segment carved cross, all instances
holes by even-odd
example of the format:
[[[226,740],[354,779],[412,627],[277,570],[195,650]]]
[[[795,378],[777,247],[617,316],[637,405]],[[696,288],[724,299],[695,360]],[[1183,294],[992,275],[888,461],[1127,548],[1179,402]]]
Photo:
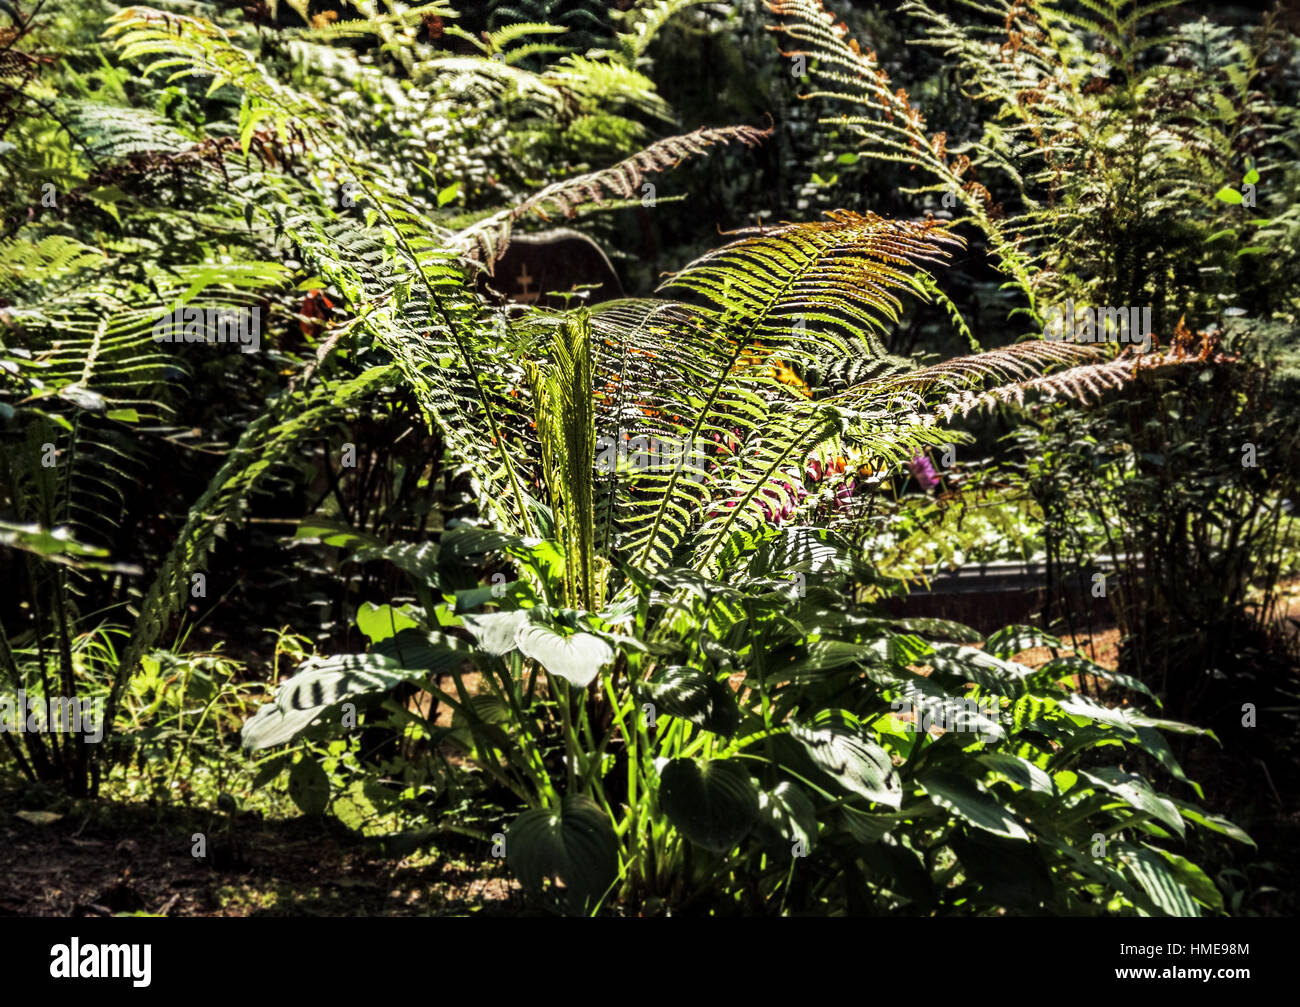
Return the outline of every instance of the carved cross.
[[[518,299],[531,302],[537,300],[540,292],[530,292],[530,288],[534,278],[528,274],[526,265],[521,265],[521,271],[516,280],[519,286]]]

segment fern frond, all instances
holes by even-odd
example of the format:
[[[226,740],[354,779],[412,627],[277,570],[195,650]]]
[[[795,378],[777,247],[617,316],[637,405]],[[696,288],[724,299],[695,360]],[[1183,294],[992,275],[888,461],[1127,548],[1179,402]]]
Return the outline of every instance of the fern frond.
[[[144,598],[109,698],[106,714],[110,723],[124,688],[142,656],[154,645],[185,601],[192,571],[200,568],[229,523],[238,523],[251,492],[281,464],[307,435],[317,433],[336,422],[361,399],[393,380],[391,365],[377,366],[350,380],[333,384],[317,384],[305,393],[282,393],[266,412],[246,428],[234,450],[191,509],[186,522]]]
[[[542,74],[542,79],[563,87],[575,94],[616,107],[625,105],[665,122],[673,121],[670,106],[656,93],[654,82],[643,74],[618,62],[594,59],[577,55],[569,55]]]
[[[109,259],[104,253],[75,239],[60,235],[48,235],[35,242],[19,237],[0,242],[0,285],[11,292],[38,284],[43,286],[58,282],[74,274],[105,265]]]
[[[643,57],[659,31],[674,17],[685,10],[714,0],[643,0],[620,15],[622,28],[617,37],[618,44],[629,66],[635,66]]]
[[[569,27],[545,23],[521,22],[508,25],[487,33],[488,52],[506,52],[512,44],[520,39],[535,35],[563,35],[569,31]]]
[[[987,235],[992,249],[1028,300],[1031,313],[1035,313],[1035,286],[1030,261],[1011,231],[995,219],[987,188],[966,176],[971,161],[962,154],[950,159],[944,146],[944,133],[926,134],[924,118],[901,88],[891,90],[890,78],[873,52],[863,50],[819,0],[765,0],[769,9],[784,21],[768,27],[794,41],[797,46],[781,54],[788,57],[801,56],[808,60],[807,75],[817,86],[803,98],[848,103],[861,110],[858,115],[836,115],[822,121],[847,127],[864,139],[863,155],[920,168],[935,180],[926,191],[945,190],[966,209],[967,217]],[[905,4],[905,9],[912,10],[915,4]]]
[[[843,422],[832,400],[817,401],[784,376],[794,361],[881,360],[894,372],[908,367],[905,361],[890,361],[878,336],[898,315],[902,293],[924,297],[923,263],[939,261],[956,239],[932,224],[913,224],[839,211],[825,221],[743,232],[739,239],[700,259],[666,281],[663,289],[682,288],[707,302],[697,307],[669,301],[627,301],[599,306],[591,316],[601,354],[597,373],[598,433],[628,458],[613,485],[604,518],[615,551],[650,569],[674,563],[685,549],[708,565],[733,533],[754,528],[789,506],[801,487],[805,458],[818,444],[839,433]],[[924,443],[926,435],[901,423],[874,436],[877,451],[889,454],[892,445]],[[649,466],[635,458],[638,451],[654,455]]]
[[[628,199],[638,195],[645,175],[667,170],[689,157],[705,153],[711,147],[723,143],[738,142],[751,147],[772,134],[748,125],[722,128],[700,128],[691,133],[664,139],[611,167],[553,183],[516,206],[493,215],[455,234],[449,243],[467,257],[485,263],[496,262],[504,253],[514,223],[531,213],[549,221],[551,213],[571,218],[576,207],[587,202],[599,203],[612,196]]]
[[[936,405],[935,411],[946,419],[1002,404],[1014,403],[1021,406],[1029,394],[1041,395],[1047,400],[1068,399],[1086,404],[1100,399],[1105,392],[1122,387],[1142,372],[1177,366],[1221,362],[1226,359],[1220,356],[1203,357],[1174,348],[1164,353],[1138,354],[1125,353],[1105,362],[1080,365],[1056,372],[1008,382],[993,388],[979,391],[967,390],[949,393],[944,400]]]

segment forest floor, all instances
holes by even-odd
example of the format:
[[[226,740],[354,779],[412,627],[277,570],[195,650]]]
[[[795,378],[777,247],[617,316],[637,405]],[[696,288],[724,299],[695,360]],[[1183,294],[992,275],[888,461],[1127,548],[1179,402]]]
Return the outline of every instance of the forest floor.
[[[166,916],[361,916],[518,915],[527,911],[519,888],[500,861],[474,862],[462,853],[443,849],[405,857],[382,857],[352,834],[304,817],[264,821],[254,812],[236,816],[214,831],[212,814],[103,801],[83,802],[67,814],[24,811],[15,793],[0,797],[0,915],[86,917],[141,913]],[[201,860],[190,855],[193,833],[206,833],[209,855]]]

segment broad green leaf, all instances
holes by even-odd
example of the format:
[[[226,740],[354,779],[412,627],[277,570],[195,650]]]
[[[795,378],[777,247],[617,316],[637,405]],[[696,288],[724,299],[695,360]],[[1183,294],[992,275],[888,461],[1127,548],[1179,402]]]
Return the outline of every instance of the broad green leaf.
[[[898,687],[896,699],[891,702],[892,714],[906,731],[928,733],[933,727],[945,733],[973,736],[986,743],[992,743],[1006,737],[1000,722],[1000,710],[996,697],[986,697],[980,700],[950,696],[929,679],[919,677],[903,683]]]
[[[907,821],[905,816],[890,814],[869,813],[844,803],[837,809],[842,825],[854,839],[863,844],[875,843],[885,838],[891,831]]]
[[[1241,204],[1243,201],[1243,196],[1239,191],[1229,186],[1225,186],[1215,193],[1215,198],[1230,204]]]
[[[1201,912],[1190,891],[1176,875],[1168,862],[1158,853],[1148,847],[1116,842],[1112,844],[1112,848],[1121,861],[1126,866],[1155,905],[1167,915],[1178,917],[1199,917]]]
[[[393,660],[410,672],[421,672],[425,677],[452,672],[470,656],[470,647],[462,639],[441,632],[407,628],[372,646],[370,654]]]
[[[337,547],[364,547],[383,548],[383,543],[363,532],[359,532],[345,522],[323,517],[309,517],[300,523],[294,536],[294,540],[318,540],[324,544]]]
[[[1160,732],[1152,728],[1142,727],[1137,729],[1139,744],[1143,750],[1156,757],[1174,778],[1190,786],[1203,801],[1204,793],[1200,784],[1188,777]]]
[[[1185,836],[1185,826],[1177,807],[1168,799],[1156,793],[1144,778],[1113,767],[1098,767],[1090,771],[1079,769],[1079,776],[1119,797],[1130,806],[1139,810],[1167,825],[1181,836]]]
[[[618,840],[607,814],[586,795],[566,795],[559,810],[535,809],[524,812],[510,825],[506,833],[506,862],[525,889],[552,907],[587,916],[596,909],[618,877]]]
[[[269,759],[260,766],[252,781],[250,789],[257,790],[278,777],[283,770],[291,765],[293,757],[291,752],[286,752]]]
[[[699,725],[712,732],[727,736],[734,734],[739,724],[739,712],[732,690],[708,673],[698,669],[679,666],[670,666],[657,671],[645,685],[645,691],[658,712],[682,718]]]
[[[1073,695],[1058,702],[1059,707],[1074,717],[1119,727],[1134,735],[1139,727],[1152,727],[1176,733],[1202,735],[1214,738],[1213,732],[1184,723],[1146,716],[1130,708],[1110,708],[1082,695]]]
[[[1084,658],[1076,656],[1068,656],[1051,660],[1041,666],[1033,675],[1033,682],[1054,683],[1064,682],[1070,675],[1089,676],[1112,682],[1127,690],[1143,694],[1158,703],[1158,699],[1145,683],[1133,677],[1116,671],[1112,671]]]
[[[516,605],[522,600],[530,597],[531,593],[522,581],[502,582],[496,584],[479,586],[474,588],[456,591],[454,595],[454,610],[457,615],[472,612],[485,604]]]
[[[444,206],[456,199],[460,195],[461,185],[459,179],[437,192],[437,203],[439,207]]]
[[[504,550],[509,547],[521,544],[524,540],[518,536],[488,528],[484,528],[466,524],[461,524],[443,532],[440,542],[441,555],[445,559],[464,559]]]
[[[950,772],[930,769],[918,777],[918,781],[933,801],[974,826],[992,833],[1012,839],[1027,840],[1028,834],[1011,812],[985,791],[983,785]]]
[[[401,682],[428,677],[430,667],[406,667],[401,661],[377,651],[373,653],[308,659],[293,677],[279,686],[273,702],[264,705],[245,723],[241,733],[243,747],[257,750],[290,741],[330,707],[350,697],[388,690]],[[449,667],[463,660],[466,655],[458,641],[429,633],[428,639],[439,641],[412,648],[427,659],[433,655]],[[383,643],[396,645],[401,634]]]
[[[439,548],[437,544],[432,542],[409,543],[403,542],[380,546],[372,546],[360,549],[349,557],[349,561],[359,563],[377,560],[387,560],[413,577],[416,582],[425,585],[437,584]]]
[[[1055,796],[1057,791],[1051,776],[1044,770],[1025,759],[1005,753],[981,753],[974,759],[993,773],[1002,776],[1017,786],[1035,792]]]
[[[864,664],[895,664],[896,651],[889,637],[865,644],[836,640],[818,640],[798,648],[794,660],[787,663],[772,662],[768,669],[772,675],[796,682],[813,681],[825,673]]]
[[[521,627],[527,622],[530,613],[526,610],[512,610],[514,611],[463,615],[462,619],[466,628],[485,652],[495,656],[507,654],[517,648],[516,638]]]
[[[1224,912],[1224,903],[1222,894],[1207,874],[1198,866],[1183,856],[1164,849],[1148,846],[1168,862],[1174,873],[1191,894],[1204,905],[1220,913]]]
[[[759,811],[756,832],[768,845],[780,851],[782,863],[792,855],[792,847],[801,842],[804,852],[811,850],[817,839],[818,825],[815,809],[811,801],[797,784],[784,780],[771,790],[761,791],[759,795]]]
[[[389,638],[404,629],[418,628],[419,623],[407,613],[405,605],[402,609],[396,609],[389,605],[377,605],[371,602],[363,602],[356,613],[356,623],[358,628],[373,644]]]
[[[855,718],[843,714],[837,716],[821,717],[811,728],[795,724],[789,733],[819,769],[823,771],[842,787],[869,800],[899,808],[902,798],[902,785],[889,753],[873,741],[864,737]]]
[[[971,681],[983,690],[1015,699],[1025,693],[1027,680],[1032,674],[1031,670],[1023,666],[997,657],[987,652],[969,647],[935,642],[933,653],[925,659],[933,668],[933,675],[950,686]]]
[[[759,815],[759,796],[747,771],[739,762],[723,759],[700,762],[687,758],[671,760],[661,771],[658,797],[660,807],[671,823],[684,835],[699,846],[719,852],[730,851],[749,833]]]
[[[1038,628],[1024,625],[1009,625],[988,636],[985,647],[986,652],[1000,658],[1008,659],[1021,652],[1037,647],[1042,647],[1062,649],[1064,645],[1058,638]]]
[[[50,562],[75,568],[97,569],[139,575],[142,571],[138,565],[108,562],[109,551],[99,547],[86,545],[73,539],[69,528],[61,526],[49,529],[33,524],[19,525],[0,521],[0,546],[17,549],[32,553]]]
[[[1209,830],[1228,837],[1247,845],[1257,848],[1257,845],[1246,832],[1229,820],[1221,816],[1209,815],[1195,805],[1175,799],[1170,800],[1178,807],[1184,819]]]
[[[976,630],[961,623],[949,620],[933,618],[906,618],[889,620],[888,624],[891,628],[902,632],[914,634],[927,638],[956,641],[975,644],[984,642],[984,637]]]
[[[1058,707],[1058,703],[1055,699],[1028,694],[1019,698],[1012,706],[1012,719],[1014,731],[1018,734],[1031,726],[1047,720]]]
[[[365,834],[368,829],[373,830],[379,812],[369,798],[365,781],[358,779],[352,781],[348,788],[333,801],[332,813],[347,829]]]
[[[581,632],[565,635],[555,628],[540,622],[530,621],[521,624],[516,635],[517,646],[524,655],[538,662],[549,675],[558,676],[578,688],[586,688],[613,658],[614,650],[607,642],[592,634]]]
[[[323,813],[329,802],[330,788],[329,778],[318,762],[312,758],[304,757],[291,768],[289,776],[288,787],[290,796],[299,809],[306,815],[318,815]]]

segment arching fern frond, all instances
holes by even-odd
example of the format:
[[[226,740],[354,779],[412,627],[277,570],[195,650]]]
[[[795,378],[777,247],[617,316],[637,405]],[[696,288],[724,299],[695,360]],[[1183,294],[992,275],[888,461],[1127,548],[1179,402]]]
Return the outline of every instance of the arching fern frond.
[[[642,0],[628,10],[612,15],[622,23],[617,37],[618,45],[629,65],[634,66],[643,57],[659,31],[675,16],[685,10],[714,0]]]
[[[682,288],[701,296],[731,317],[747,320],[741,340],[761,353],[779,351],[787,356],[812,358],[811,347],[831,347],[844,356],[857,356],[865,339],[868,356],[884,356],[885,352],[876,335],[897,319],[901,304],[896,291],[924,297],[927,291],[917,267],[922,262],[941,263],[946,247],[960,246],[961,240],[933,224],[891,221],[874,214],[840,210],[827,213],[827,220],[737,231],[745,237],[704,255],[661,284],[660,290]]]
[[[346,382],[314,384],[306,393],[284,393],[246,430],[220,470],[213,476],[202,496],[192,505],[185,524],[154,579],[142,604],[110,694],[106,715],[110,723],[123,690],[142,656],[154,645],[187,598],[190,572],[200,567],[230,523],[238,523],[251,492],[291,455],[305,436],[325,431],[365,396],[393,380],[394,374],[391,365],[377,366]]]
[[[890,361],[878,336],[899,314],[902,293],[924,297],[923,264],[942,261],[943,249],[959,242],[934,225],[888,221],[877,216],[835,212],[825,221],[743,232],[741,238],[701,258],[667,280],[661,289],[689,291],[706,303],[695,306],[667,301],[628,301],[599,306],[591,315],[601,355],[597,368],[598,430],[622,459],[605,518],[614,550],[647,567],[670,565],[685,547],[706,563],[735,528],[749,528],[787,507],[809,451],[841,429],[838,411],[826,401],[816,401],[781,376],[790,360],[883,360],[895,371],[908,367],[906,361]],[[881,451],[901,435],[882,436]]]
[[[675,167],[687,158],[705,153],[711,147],[723,143],[738,142],[750,148],[771,135],[771,131],[748,126],[701,128],[690,133],[663,139],[613,166],[553,183],[516,206],[479,221],[455,235],[450,243],[467,256],[482,262],[494,262],[504,253],[514,223],[531,213],[547,221],[552,213],[570,218],[577,206],[590,202],[599,203],[612,196],[628,199],[638,196],[645,176]]]
[[[891,89],[891,79],[873,50],[866,51],[848,35],[848,29],[818,0],[766,0],[768,8],[783,21],[769,27],[795,44],[781,55],[804,59],[813,90],[801,97],[811,100],[818,99],[855,106],[856,114],[835,114],[822,121],[862,137],[862,155],[922,169],[934,182],[907,192],[950,192],[966,211],[965,217],[985,233],[1001,264],[1029,300],[1030,313],[1035,313],[1036,286],[1024,239],[996,218],[987,187],[967,176],[972,161],[964,152],[950,158],[944,132],[927,133],[924,117],[902,88]]]
[[[1108,391],[1120,388],[1135,378],[1138,373],[1179,365],[1226,362],[1227,358],[1217,353],[1207,355],[1188,353],[1177,346],[1163,353],[1139,354],[1127,352],[1105,362],[1078,365],[1065,370],[1005,383],[989,389],[950,392],[935,408],[935,412],[946,419],[959,414],[964,416],[977,410],[1007,403],[1023,404],[1027,396],[1035,394],[1048,399],[1068,399],[1083,403],[1095,401]]]
[[[48,235],[37,241],[28,240],[20,236],[0,242],[0,285],[12,295],[14,291],[39,286],[44,287],[59,283],[72,275],[105,265],[108,259],[103,252],[75,239],[60,235]]]

